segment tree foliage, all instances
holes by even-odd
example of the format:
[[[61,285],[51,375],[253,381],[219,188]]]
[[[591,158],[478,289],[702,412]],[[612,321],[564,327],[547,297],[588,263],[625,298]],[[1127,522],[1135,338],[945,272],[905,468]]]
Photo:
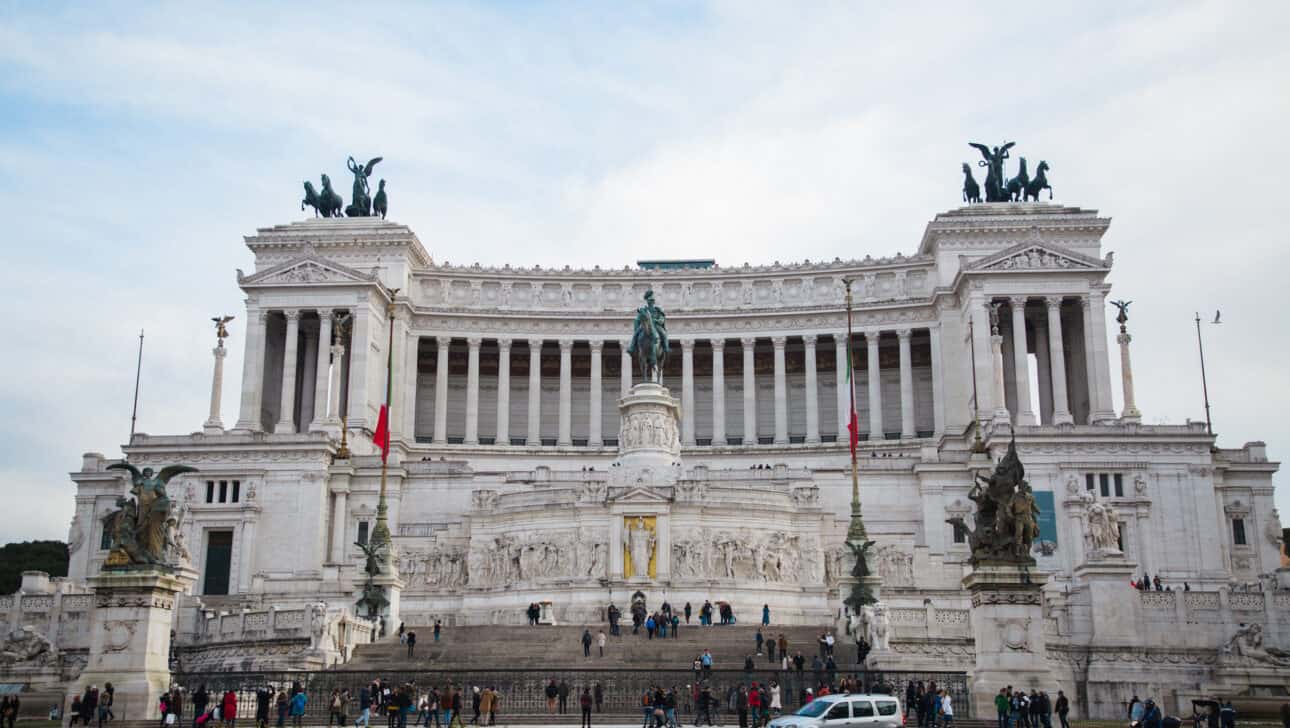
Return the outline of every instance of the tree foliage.
[[[0,547],[0,594],[9,594],[17,591],[21,584],[21,576],[23,571],[45,571],[52,577],[67,576],[69,557],[66,542],[49,540],[45,541],[13,542]]]

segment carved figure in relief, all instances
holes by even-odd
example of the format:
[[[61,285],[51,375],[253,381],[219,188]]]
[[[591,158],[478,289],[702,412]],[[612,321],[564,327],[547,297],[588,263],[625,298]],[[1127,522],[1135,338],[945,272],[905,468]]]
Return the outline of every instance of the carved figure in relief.
[[[84,543],[84,531],[81,525],[81,518],[78,511],[73,518],[69,529],[68,544],[67,548],[69,555],[77,552]]]
[[[1228,661],[1237,661],[1258,662],[1270,664],[1280,667],[1290,667],[1290,652],[1273,647],[1264,646],[1263,625],[1253,623],[1238,629],[1231,639],[1220,650],[1221,658]]]
[[[1264,533],[1266,538],[1271,545],[1280,550],[1283,540],[1283,529],[1279,517],[1279,513],[1277,509],[1273,508],[1270,513],[1266,522]]]
[[[39,633],[32,626],[25,626],[9,633],[0,647],[0,665],[8,665],[25,662],[35,662],[42,665],[53,664],[57,661],[58,652],[51,641],[44,635]]]
[[[171,514],[172,503],[166,492],[167,483],[175,476],[183,473],[196,472],[196,468],[182,465],[169,465],[154,476],[152,468],[139,469],[129,463],[112,463],[107,470],[127,470],[131,475],[133,486],[130,491],[136,500],[118,499],[120,510],[108,515],[114,537],[113,550],[105,563],[109,566],[121,566],[141,564],[163,564],[167,559],[166,523]]]

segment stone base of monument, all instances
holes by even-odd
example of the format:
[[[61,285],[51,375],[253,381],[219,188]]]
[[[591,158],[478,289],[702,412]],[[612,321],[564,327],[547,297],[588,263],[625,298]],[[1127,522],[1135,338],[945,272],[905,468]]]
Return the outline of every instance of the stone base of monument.
[[[1092,635],[1091,640],[1099,645],[1138,645],[1142,637],[1137,631],[1140,594],[1129,586],[1137,567],[1136,563],[1129,561],[1120,552],[1105,552],[1092,554],[1088,561],[1074,568],[1075,584],[1067,600],[1076,632]]]
[[[76,693],[83,693],[87,686],[94,685],[100,689],[110,681],[115,689],[114,712],[119,720],[156,719],[159,696],[169,689],[171,680],[169,663],[172,621],[177,595],[187,591],[196,580],[196,573],[189,568],[137,567],[109,570],[87,579],[95,594],[95,608],[91,619],[88,663],[77,680]]]
[[[667,388],[657,383],[643,382],[633,386],[628,394],[617,402],[622,422],[618,456],[610,476],[614,485],[641,485],[654,487],[673,484],[677,479],[681,457],[679,435],[680,405]]]
[[[1052,690],[1054,683],[1047,661],[1042,609],[1042,589],[1046,576],[1032,567],[1008,563],[982,563],[974,565],[962,582],[971,595],[971,624],[976,656],[970,682],[973,715],[994,716],[994,697],[1003,686],[1011,685],[1015,688]]]
[[[377,619],[377,629],[380,636],[386,636],[396,630],[401,620],[401,596],[406,584],[397,574],[390,574],[386,573],[371,577],[372,584],[381,588],[387,600],[388,604]],[[367,574],[360,574],[360,578],[355,581],[355,589],[354,598],[361,596],[368,579]]]

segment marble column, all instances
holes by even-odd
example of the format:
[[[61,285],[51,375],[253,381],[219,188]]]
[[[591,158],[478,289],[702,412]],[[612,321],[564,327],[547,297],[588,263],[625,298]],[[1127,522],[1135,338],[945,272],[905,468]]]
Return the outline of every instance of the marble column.
[[[319,311],[320,324],[315,371],[315,393],[312,419],[308,426],[310,431],[322,430],[328,415],[328,402],[331,395],[330,388],[331,376],[333,312]],[[337,369],[340,361],[337,359]]]
[[[1062,332],[1061,310],[1062,296],[1051,296],[1044,299],[1047,306],[1051,375],[1053,394],[1053,424],[1073,424],[1073,418],[1069,409],[1067,388],[1064,346]]]
[[[1090,317],[1092,332],[1087,336],[1092,343],[1088,346],[1093,352],[1093,366],[1088,376],[1096,381],[1096,399],[1091,406],[1093,422],[1113,421],[1116,417],[1113,404],[1109,368],[1109,353],[1107,349],[1107,335],[1105,315],[1106,310],[1105,291],[1098,289],[1092,289],[1089,294]]]
[[[916,429],[914,419],[913,381],[912,366],[912,353],[911,349],[912,329],[901,329],[897,332],[899,344],[900,390],[901,406],[901,438],[910,439],[916,437]]]
[[[881,331],[867,331],[865,335],[867,350],[869,407],[869,440],[880,440],[885,439],[885,435],[883,422],[879,346]]]
[[[1137,423],[1141,422],[1141,414],[1135,403],[1134,387],[1130,355],[1130,347],[1131,337],[1123,325],[1117,337],[1120,351],[1124,408],[1121,418],[1124,422]]]
[[[497,339],[499,355],[498,365],[497,398],[496,410],[497,411],[495,445],[509,445],[510,399],[510,365],[511,339],[507,338]]]
[[[788,428],[788,414],[785,351],[786,345],[786,337],[780,336],[771,338],[774,356],[774,444],[785,444],[789,443]]]
[[[218,345],[212,351],[214,359],[210,406],[208,419],[204,424],[204,434],[223,434],[223,425],[221,415],[221,407],[223,368],[223,364],[227,351],[223,346],[223,339],[218,339]]]
[[[692,338],[681,339],[682,358],[681,445],[691,447],[696,444],[695,433],[694,408],[694,372],[693,357],[695,342]]]
[[[1052,424],[1053,407],[1051,379],[1051,363],[1049,353],[1049,341],[1046,315],[1038,315],[1032,323],[1035,334],[1035,342],[1037,381],[1036,406],[1038,407],[1037,420],[1040,424]]]
[[[337,343],[333,344],[330,348],[333,363],[331,367],[329,386],[329,397],[326,421],[328,425],[338,425],[340,420],[341,391],[343,363],[345,352],[345,345],[337,338]]]
[[[480,383],[479,378],[479,362],[482,339],[478,337],[468,337],[467,341],[468,349],[468,360],[464,445],[478,445],[478,408]]]
[[[711,340],[712,354],[712,435],[711,445],[722,446],[727,444],[725,414],[724,354],[725,339],[717,338]]]
[[[450,337],[441,336],[436,338],[437,350],[437,359],[435,379],[435,397],[433,439],[433,444],[447,444],[447,421],[449,381],[449,357]]]
[[[542,445],[540,416],[541,408],[541,352],[543,341],[539,339],[529,339],[529,375],[528,414],[526,444],[530,446],[538,446]]]
[[[588,446],[593,447],[599,447],[603,446],[602,426],[603,422],[602,399],[603,394],[602,375],[602,357],[604,341],[600,340],[592,340],[590,344],[590,381],[589,404],[589,431]]]
[[[941,329],[939,323],[929,328],[930,340],[932,387],[934,427],[935,434],[940,435],[944,430],[945,410],[942,359]]]
[[[619,342],[620,356],[620,396],[624,397],[629,394],[632,386],[632,378],[633,362],[631,356],[628,352],[630,340],[622,340]]]
[[[743,360],[742,365],[743,393],[743,426],[744,433],[743,442],[745,446],[758,444],[754,355],[756,340],[753,336],[741,338]]]
[[[369,421],[370,412],[368,375],[369,365],[383,366],[383,362],[370,361],[372,338],[372,313],[369,302],[364,298],[354,311],[353,326],[349,346],[349,365],[345,374],[348,402],[346,410],[346,425],[351,431],[363,429]],[[384,399],[382,391],[379,398]]]
[[[299,329],[299,311],[294,309],[283,311],[287,322],[282,377],[281,405],[279,418],[274,430],[275,434],[295,432],[294,415]]]
[[[805,381],[806,444],[817,444],[821,441],[820,432],[816,347],[818,335],[812,334],[803,335],[804,351]]]
[[[262,396],[267,312],[248,306],[248,319],[244,349],[244,362],[239,417],[233,429],[242,432],[258,431],[262,429],[260,413]]]
[[[1027,300],[1026,296],[1016,296],[1008,298],[1011,314],[1012,342],[1017,399],[1014,423],[1020,426],[1030,426],[1037,424],[1030,393],[1029,360],[1026,330],[1025,308]]]
[[[982,293],[974,293],[969,296],[969,307],[971,346],[970,356],[975,370],[975,382],[968,382],[975,387],[974,391],[976,398],[974,415],[978,423],[992,419],[995,405],[993,401],[995,384],[993,380],[991,344],[990,339],[992,332],[989,319],[989,302]]]
[[[308,432],[315,415],[315,408],[318,352],[320,348],[318,332],[306,328],[302,333],[304,341],[304,349],[302,361],[302,377],[299,389],[300,431]]]
[[[987,301],[986,306],[995,310],[991,316],[990,347],[991,377],[993,404],[992,416],[995,421],[1005,423],[1010,422],[1010,416],[1006,404],[1006,385],[1002,350],[1003,340],[1000,330],[996,304]]]
[[[332,531],[332,540],[329,561],[334,564],[340,564],[345,563],[345,549],[348,544],[346,537],[348,487],[344,489],[336,489],[332,491],[333,497],[331,525]]]
[[[571,355],[573,344],[571,339],[563,338],[558,341],[560,353],[559,385],[558,424],[558,437],[557,444],[561,446],[572,446],[571,427],[572,377],[571,362]]]
[[[847,355],[848,337],[846,332],[834,334],[835,350],[835,370],[837,409],[837,442],[847,442],[848,428],[850,421],[851,393],[851,383],[848,377],[848,371],[849,359]]]

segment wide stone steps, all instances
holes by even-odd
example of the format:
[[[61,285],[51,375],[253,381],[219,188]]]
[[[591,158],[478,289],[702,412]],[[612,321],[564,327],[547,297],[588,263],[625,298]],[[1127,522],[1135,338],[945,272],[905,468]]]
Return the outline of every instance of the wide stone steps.
[[[591,626],[593,641],[590,658],[584,657],[581,638],[585,626],[476,626],[445,629],[437,643],[430,630],[417,630],[417,644],[412,658],[395,635],[358,648],[345,670],[593,668],[687,669],[705,649],[711,651],[716,669],[741,669],[747,656],[755,654],[755,625],[682,626],[677,637],[646,639],[644,628],[634,636],[629,625],[622,630],[622,636],[609,636],[602,658],[594,640],[601,625]],[[801,651],[810,669],[810,661],[818,652],[818,639],[825,627],[771,626],[762,631],[767,639],[785,634],[791,655]],[[836,648],[835,657],[840,664],[853,658],[850,645]],[[772,666],[765,654],[755,660],[758,670]]]

